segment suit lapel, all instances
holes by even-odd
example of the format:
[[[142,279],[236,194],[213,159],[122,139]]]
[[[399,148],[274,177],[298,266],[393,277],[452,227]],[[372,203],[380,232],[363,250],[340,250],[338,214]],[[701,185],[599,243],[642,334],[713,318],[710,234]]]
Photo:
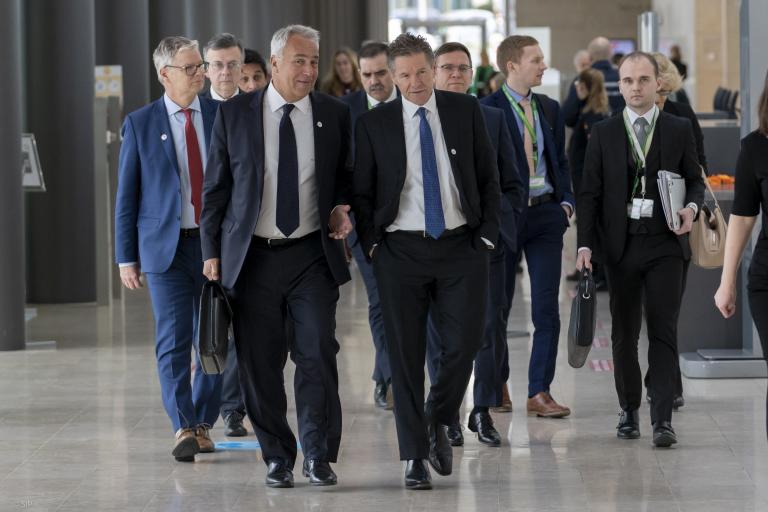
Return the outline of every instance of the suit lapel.
[[[501,89],[495,93],[494,92],[496,106],[504,111],[506,120],[514,146],[515,151],[521,162],[526,162],[525,157],[525,153],[523,137],[518,128],[516,114],[514,113],[508,100]],[[528,186],[528,180],[524,180],[526,189]]]
[[[394,167],[398,172],[396,189],[399,193],[403,186],[405,181],[407,165],[404,123],[403,122],[403,110],[402,99],[399,97],[391,102],[392,108],[388,104],[382,107],[386,115],[383,120],[383,136],[389,143],[385,146],[393,149],[393,153],[392,157],[397,159],[394,162]]]
[[[165,106],[163,96],[155,102],[153,110],[153,117],[154,119],[153,126],[158,128],[158,132],[157,136],[169,162],[178,176],[179,170],[176,152],[174,144],[174,140],[169,121],[169,116]]]
[[[263,191],[264,169],[264,140],[263,117],[264,100],[266,88],[253,96],[250,104],[249,121],[246,125],[252,128],[247,136],[250,147],[251,159],[254,164],[253,167],[256,178],[258,198],[260,198]]]
[[[455,119],[450,106],[446,104],[445,97],[439,91],[435,90],[437,108],[447,152],[455,182],[459,191],[463,194],[463,182],[461,174],[461,170],[456,164],[455,151],[463,151],[464,146],[460,145],[462,138],[459,131],[461,127],[459,122]],[[434,137],[439,134],[433,134]]]
[[[212,126],[214,122],[218,106],[217,104],[211,104],[210,102],[202,100],[201,103],[201,108],[203,120],[206,147],[210,147]]]

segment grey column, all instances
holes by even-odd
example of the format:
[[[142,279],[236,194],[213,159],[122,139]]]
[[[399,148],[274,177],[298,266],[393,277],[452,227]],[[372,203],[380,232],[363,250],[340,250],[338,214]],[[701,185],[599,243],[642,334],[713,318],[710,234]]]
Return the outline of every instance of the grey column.
[[[25,296],[23,196],[21,173],[20,139],[21,127],[21,78],[20,0],[7,0],[0,2],[0,60],[6,69],[5,78],[0,86],[0,95],[6,100],[0,120],[0,156],[2,160],[0,176],[0,202],[3,212],[0,216],[0,239],[4,245],[0,252],[0,337],[0,350],[16,350],[25,348],[25,315],[24,308]]]
[[[27,63],[26,86],[27,130],[35,133],[48,192],[27,196],[28,286],[29,302],[90,302],[95,300],[95,272],[93,157],[94,37],[94,5],[92,0],[29,0],[24,3],[26,58]]]

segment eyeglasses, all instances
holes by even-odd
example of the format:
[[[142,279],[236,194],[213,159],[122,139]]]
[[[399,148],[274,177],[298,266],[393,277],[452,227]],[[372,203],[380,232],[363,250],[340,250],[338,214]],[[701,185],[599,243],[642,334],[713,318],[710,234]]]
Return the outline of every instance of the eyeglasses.
[[[441,70],[446,71],[452,73],[457,70],[461,73],[465,73],[472,70],[472,66],[462,65],[457,66],[452,64],[445,64],[440,66],[439,66]]]
[[[201,68],[203,71],[207,71],[209,63],[207,62],[203,62],[199,64],[192,64],[184,66],[179,66],[167,65],[164,67],[179,69],[183,71],[189,77],[193,77]]]
[[[231,61],[226,63],[219,61],[214,61],[209,63],[209,67],[215,72],[221,72],[225,68],[230,71],[237,69],[242,65],[239,61]]]

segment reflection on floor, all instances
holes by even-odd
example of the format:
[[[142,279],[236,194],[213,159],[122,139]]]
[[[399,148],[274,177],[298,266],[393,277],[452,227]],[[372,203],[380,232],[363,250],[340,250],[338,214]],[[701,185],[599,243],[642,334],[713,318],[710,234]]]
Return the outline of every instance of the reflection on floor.
[[[610,318],[607,312],[607,294],[600,294],[599,332],[587,365],[577,371],[568,366],[563,341],[552,395],[573,409],[573,416],[562,420],[528,418],[524,413],[529,337],[510,337],[513,413],[493,415],[504,442],[502,448],[482,447],[467,430],[465,447],[454,450],[454,474],[444,478],[432,473],[436,488],[429,493],[403,490],[403,465],[398,461],[393,413],[375,409],[371,401],[373,352],[367,324],[366,299],[360,278],[343,288],[338,317],[340,388],[345,417],[340,461],[335,467],[341,484],[330,488],[310,488],[298,473],[294,490],[265,489],[265,471],[254,437],[227,440],[219,423],[212,433],[221,448],[216,454],[200,455],[194,464],[175,463],[170,455],[172,432],[161,403],[154,360],[151,310],[146,292],[132,293],[112,308],[81,305],[39,306],[27,332],[30,340],[56,340],[24,352],[0,353],[0,511],[33,510],[82,511],[249,511],[272,510],[351,511],[450,510],[589,511],[767,511],[768,503],[768,447],[765,430],[765,380],[684,381],[687,404],[673,418],[681,443],[669,450],[652,449],[647,407],[641,411],[643,437],[637,441],[621,441],[614,436],[617,413],[609,344]],[[530,331],[528,281],[522,277],[509,329]],[[570,305],[569,287],[563,284],[560,308],[565,332]],[[464,402],[464,418],[471,408],[471,393]]]

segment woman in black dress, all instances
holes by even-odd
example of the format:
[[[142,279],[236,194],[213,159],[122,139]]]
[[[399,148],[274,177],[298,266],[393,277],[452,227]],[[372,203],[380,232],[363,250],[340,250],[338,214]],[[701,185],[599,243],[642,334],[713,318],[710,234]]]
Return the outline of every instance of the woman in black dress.
[[[735,195],[732,211],[729,218],[724,261],[720,285],[715,295],[715,303],[725,318],[731,317],[736,309],[736,286],[739,263],[746,244],[750,237],[758,215],[762,209],[762,223],[752,255],[752,261],[749,268],[747,284],[749,307],[761,341],[764,358],[768,352],[768,80],[758,102],[759,128],[742,139],[740,152],[736,169]]]

